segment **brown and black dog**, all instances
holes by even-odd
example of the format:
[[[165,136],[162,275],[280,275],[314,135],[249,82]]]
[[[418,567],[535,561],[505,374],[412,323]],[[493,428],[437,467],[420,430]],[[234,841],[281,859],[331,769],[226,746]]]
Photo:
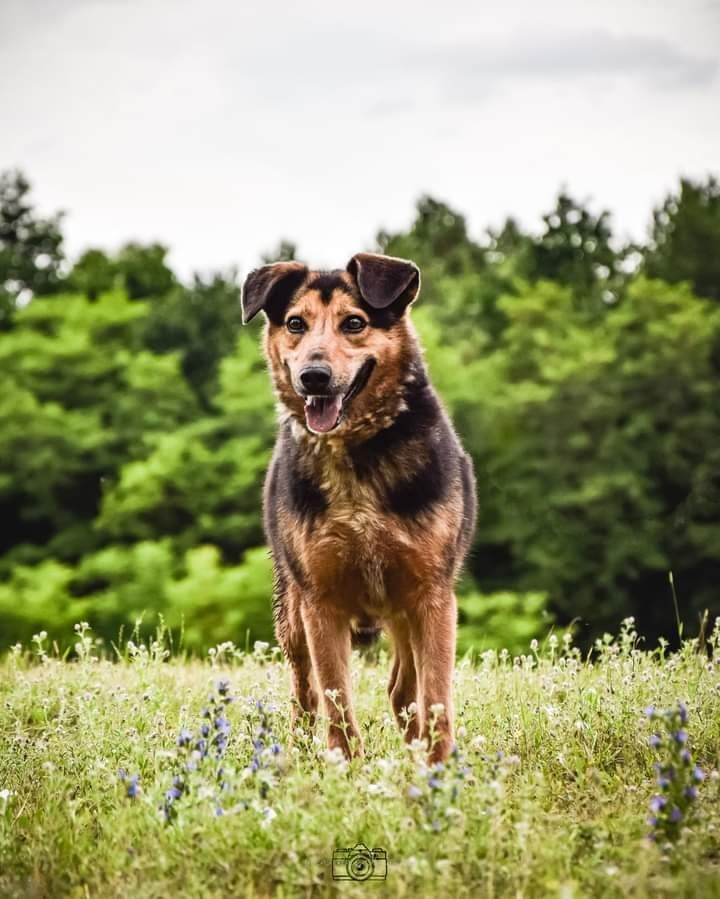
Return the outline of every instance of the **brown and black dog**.
[[[475,489],[472,465],[429,381],[408,309],[419,293],[420,271],[411,261],[361,252],[351,259],[346,269],[319,273],[294,260],[266,265],[249,274],[243,288],[243,319],[246,324],[262,309],[267,317],[264,346],[279,405],[279,434],[265,485],[265,526],[273,557],[276,580],[274,604],[277,637],[291,665],[295,716],[315,714],[321,693],[329,720],[329,747],[340,747],[347,757],[362,753],[361,739],[352,704],[349,664],[353,636],[363,638],[382,625],[390,631],[396,651],[388,690],[394,713],[408,740],[429,736],[432,721],[435,735],[429,760],[444,760],[453,744],[452,697],[456,620],[454,582],[474,533]],[[401,715],[413,703],[417,703],[416,715]]]

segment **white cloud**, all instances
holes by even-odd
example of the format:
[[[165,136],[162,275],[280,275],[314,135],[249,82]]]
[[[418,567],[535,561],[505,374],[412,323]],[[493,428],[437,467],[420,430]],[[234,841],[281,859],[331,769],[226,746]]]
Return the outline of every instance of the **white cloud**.
[[[510,213],[534,224],[561,184],[614,210],[619,229],[640,236],[651,207],[683,172],[700,176],[716,164],[720,137],[716,13],[701,4],[694,12],[685,3],[638,0],[578,4],[563,0],[540,4],[509,0],[486,11],[473,0],[445,0],[441,12],[417,3],[366,0],[360,13],[349,15],[327,0],[308,0],[304,3],[162,0],[5,0],[0,6],[0,103],[4,111],[0,166],[19,164],[29,173],[44,209],[65,208],[69,251],[91,244],[115,246],[126,238],[161,239],[171,244],[174,260],[182,271],[238,263],[247,268],[282,236],[295,239],[309,262],[338,264],[371,241],[378,227],[405,225],[420,192],[434,193],[466,212],[476,231]]]

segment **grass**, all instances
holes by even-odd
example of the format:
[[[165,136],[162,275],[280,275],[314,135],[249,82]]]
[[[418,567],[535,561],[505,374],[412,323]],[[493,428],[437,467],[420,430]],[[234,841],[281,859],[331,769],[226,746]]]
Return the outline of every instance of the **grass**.
[[[384,649],[375,660],[354,658],[355,694],[366,746],[366,759],[347,764],[325,753],[322,734],[288,736],[288,672],[274,653],[263,647],[245,655],[226,643],[203,661],[169,657],[160,639],[145,646],[128,643],[114,662],[100,658],[89,633],[81,628],[72,662],[46,653],[39,639],[31,649],[17,648],[0,663],[0,896],[156,897],[181,896],[436,896],[441,897],[720,896],[720,782],[717,771],[720,742],[720,633],[713,634],[714,660],[689,640],[677,654],[641,652],[630,622],[618,638],[608,639],[589,662],[566,640],[554,638],[514,661],[502,652],[458,664],[455,690],[458,755],[443,771],[427,771],[418,748],[406,748],[390,715],[385,693],[388,663]],[[674,845],[648,842],[648,804],[654,791],[656,751],[648,744],[654,723],[643,716],[644,707],[672,708],[681,699],[688,705],[688,748],[707,773],[690,817]],[[360,882],[332,880],[332,851],[361,842],[387,851],[387,880]],[[230,723],[226,752],[218,763],[214,746],[193,772],[182,771],[194,744],[177,747],[177,735],[185,728],[196,737],[204,723],[215,733],[214,717],[201,717],[212,693]],[[169,801],[171,823],[161,811],[174,777],[181,776],[182,795]],[[236,701],[224,707],[215,685],[226,678]],[[134,774],[139,774],[137,796],[128,795]]]

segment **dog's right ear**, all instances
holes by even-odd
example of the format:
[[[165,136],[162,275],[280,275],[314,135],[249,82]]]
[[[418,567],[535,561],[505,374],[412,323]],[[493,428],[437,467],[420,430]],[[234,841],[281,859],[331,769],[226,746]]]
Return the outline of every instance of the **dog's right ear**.
[[[283,261],[262,266],[249,273],[242,288],[241,300],[243,324],[247,324],[262,309],[273,324],[280,324],[287,306],[294,292],[304,279],[308,271],[305,265],[296,261]]]

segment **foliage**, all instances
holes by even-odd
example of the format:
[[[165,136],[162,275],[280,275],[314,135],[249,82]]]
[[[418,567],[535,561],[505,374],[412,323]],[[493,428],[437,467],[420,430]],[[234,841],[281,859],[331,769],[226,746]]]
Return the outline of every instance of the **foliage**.
[[[440,333],[423,327],[431,369],[475,458],[480,486],[481,522],[478,546],[469,563],[481,585],[492,584],[492,563],[509,566],[519,590],[543,590],[562,622],[579,617],[596,628],[612,626],[627,610],[638,616],[644,633],[652,637],[671,631],[672,609],[666,571],[673,569],[681,586],[686,615],[717,603],[716,585],[707,573],[717,566],[720,526],[717,474],[720,462],[720,411],[713,399],[717,374],[715,355],[720,344],[720,317],[715,307],[694,297],[687,288],[638,279],[629,288],[625,300],[599,320],[577,309],[571,292],[547,281],[499,301],[509,321],[495,350],[460,367],[449,362],[454,349],[442,345]]]
[[[98,633],[110,640],[146,617],[149,608],[163,617],[167,624],[183,634],[183,645],[189,650],[201,653],[210,643],[220,643],[232,636],[242,645],[263,637],[269,639],[272,635],[269,600],[272,578],[270,558],[264,546],[247,551],[238,565],[223,565],[219,549],[211,545],[199,545],[180,555],[169,540],[155,541],[144,540],[127,546],[113,545],[87,555],[75,567],[50,559],[35,565],[16,565],[7,581],[0,584],[0,619],[3,623],[2,639],[6,647],[22,639],[28,634],[45,630],[50,640],[63,647],[68,646],[69,625],[80,616],[93,621]]]
[[[97,545],[102,536],[93,526],[105,484],[113,479],[124,462],[146,455],[154,434],[162,434],[191,418],[197,410],[193,395],[180,374],[177,357],[155,355],[141,349],[136,327],[146,308],[128,302],[123,294],[111,293],[95,303],[77,295],[36,300],[16,314],[13,330],[0,341],[0,377],[5,388],[0,402],[0,509],[7,526],[4,549],[12,554],[4,563],[11,564],[13,559],[52,556],[72,560]]]
[[[458,652],[462,655],[467,652],[479,653],[489,649],[505,649],[512,653],[520,653],[534,638],[539,638],[546,629],[550,614],[547,608],[547,597],[544,593],[534,592],[522,594],[508,591],[486,594],[475,591],[470,593],[460,592],[459,601]]]
[[[72,661],[60,661],[42,636],[0,661],[0,731],[6,751],[0,754],[0,894],[10,897],[34,895],[170,896],[332,896],[339,890],[332,877],[334,851],[362,843],[387,852],[387,878],[381,882],[339,884],[348,895],[362,897],[374,888],[382,896],[584,896],[688,897],[718,895],[717,836],[720,820],[717,695],[720,688],[720,634],[710,636],[711,658],[692,640],[674,654],[640,651],[630,622],[619,639],[604,638],[592,660],[583,660],[570,639],[548,640],[516,657],[488,650],[478,665],[463,662],[457,667],[455,698],[458,751],[445,767],[427,768],[422,745],[406,745],[389,713],[386,685],[390,664],[385,654],[376,665],[355,657],[353,664],[366,757],[348,763],[325,750],[323,719],[315,735],[291,732],[287,668],[260,647],[250,655],[225,644],[204,663],[169,654],[168,632],[137,634],[111,651],[117,661],[109,662],[85,626],[78,627]],[[647,841],[647,807],[656,789],[655,752],[649,742],[657,723],[644,718],[644,707],[675,708],[679,699],[688,707],[686,747],[707,776],[693,801],[694,819],[669,846]]]
[[[235,271],[226,276],[216,274],[206,280],[196,275],[188,287],[171,291],[152,303],[144,326],[143,343],[155,353],[179,352],[182,372],[205,408],[211,407],[218,385],[220,362],[232,353],[240,331],[241,319],[240,291]]]
[[[517,648],[552,623],[576,622],[578,639],[588,647],[595,635],[632,612],[648,639],[679,637],[667,571],[674,571],[680,615],[687,630],[704,609],[720,612],[720,408],[715,395],[720,366],[720,316],[712,279],[720,248],[717,181],[684,182],[657,214],[640,273],[630,273],[607,216],[561,192],[537,235],[512,220],[475,240],[463,215],[437,199],[423,196],[408,230],[378,235],[378,249],[417,260],[423,271],[422,299],[412,313],[433,378],[476,465],[480,504],[477,536],[460,589],[460,649]],[[13,314],[0,338],[0,612],[0,649],[42,627],[60,641],[70,619],[85,616],[107,641],[144,613],[185,624],[187,645],[200,651],[208,641],[271,639],[271,575],[263,544],[260,492],[276,429],[273,397],[255,326],[241,330],[238,277],[233,271],[181,284],[167,264],[165,246],[128,244],[115,254],[89,249],[62,280],[60,219],[39,220],[27,198],[27,180],[15,173],[2,178],[0,220],[23,265],[23,286],[10,299]],[[297,248],[285,240],[267,258],[289,258]],[[38,255],[44,246],[53,264]]]
[[[115,288],[123,290],[130,299],[147,299],[165,297],[177,284],[176,277],[165,261],[169,249],[158,242],[146,245],[130,242],[123,246],[115,256],[108,256],[102,249],[90,248],[81,255],[67,276],[68,289],[83,293],[93,300],[101,294]]]
[[[143,347],[150,304],[113,291],[93,300],[71,295],[35,301],[17,313],[13,330],[0,343],[0,375],[6,388],[0,397],[0,510],[4,517],[0,618],[4,621],[0,640],[5,647],[44,625],[59,640],[69,618],[86,617],[109,639],[145,612],[164,612],[171,623],[187,627],[187,645],[200,650],[211,640],[271,638],[271,572],[265,549],[251,550],[262,542],[261,483],[273,441],[274,420],[270,387],[256,339],[248,332],[238,338],[237,353],[219,365],[213,415],[201,416],[194,393],[183,376],[177,353],[153,354]]]
[[[532,243],[527,264],[527,274],[533,281],[550,280],[571,288],[579,301],[596,305],[599,299],[610,303],[618,298],[613,291],[618,280],[620,259],[611,245],[612,234],[608,212],[604,211],[597,215],[563,191],[558,196],[554,210],[543,216],[544,229],[538,240]]]
[[[29,200],[30,184],[20,171],[8,171],[0,174],[0,330],[9,326],[12,313],[19,301],[27,302],[33,295],[53,293],[60,283],[60,269],[63,258],[62,249],[61,214],[45,219],[38,216]]]
[[[689,281],[697,295],[720,301],[720,255],[717,250],[720,245],[720,182],[710,175],[705,182],[695,182],[689,179],[681,179],[679,192],[667,196],[662,205],[654,210],[649,244],[644,253],[644,264],[647,274],[670,282]]]

